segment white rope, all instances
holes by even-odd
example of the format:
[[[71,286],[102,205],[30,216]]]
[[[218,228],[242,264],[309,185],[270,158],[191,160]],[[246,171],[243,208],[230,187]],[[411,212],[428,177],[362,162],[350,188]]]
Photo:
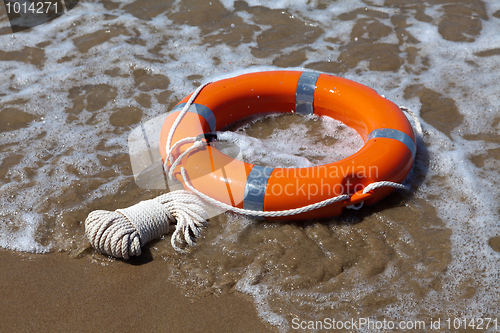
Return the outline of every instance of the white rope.
[[[349,195],[342,195],[335,197],[327,199],[323,201],[297,208],[293,209],[284,210],[278,211],[261,211],[249,210],[236,207],[226,204],[208,196],[194,188],[188,181],[185,169],[182,166],[181,172],[184,182],[188,188],[199,196],[206,201],[220,208],[241,214],[254,216],[259,217],[279,217],[296,215],[302,213],[306,212],[323,207],[336,202],[349,199]]]
[[[365,194],[377,188],[382,187],[391,187],[399,189],[403,189],[407,190],[408,188],[409,187],[402,184],[388,181],[378,181],[380,182],[375,182],[368,185],[363,189],[362,193]],[[359,202],[359,203],[351,205],[346,206],[346,208],[356,210],[358,210],[362,208],[364,204],[364,202]]]
[[[391,187],[399,189],[408,189],[408,187],[402,184],[388,181],[378,181],[380,182],[375,182],[368,185],[364,188],[362,193],[365,194],[377,188],[382,187]]]
[[[91,212],[85,222],[85,232],[94,249],[100,252],[119,258],[128,259],[132,256],[141,254],[141,247],[151,240],[158,238],[168,232],[171,224],[175,224],[176,227],[171,239],[171,244],[176,251],[185,252],[185,246],[195,246],[195,239],[201,235],[201,228],[205,226],[208,217],[205,204],[200,198],[216,206],[236,213],[260,217],[279,217],[296,215],[324,207],[336,202],[350,199],[349,195],[344,194],[298,208],[278,211],[259,211],[237,208],[214,199],[197,190],[190,183],[185,169],[181,166],[181,173],[185,185],[190,191],[181,190],[168,193],[151,200],[144,201],[130,207],[112,212],[100,210]],[[168,174],[169,179],[173,179],[173,173],[180,163],[188,154],[204,145],[203,141],[198,141],[196,137],[183,138],[172,145],[172,138],[181,120],[200,92],[209,82],[197,88],[179,114],[173,124],[168,135],[165,148],[166,154],[164,165],[165,170]],[[402,184],[386,181],[371,183],[363,189],[363,195],[379,187],[407,188]],[[174,160],[172,156],[173,151],[177,146],[189,142],[194,143]],[[420,123],[414,114],[407,108],[401,106],[402,110],[410,114],[414,119],[417,126],[417,130],[421,133]],[[347,208],[358,209],[362,207],[363,203],[347,206]]]
[[[345,206],[347,209],[355,210],[359,210],[363,207],[364,203],[363,201],[361,202],[360,202],[356,204]]]
[[[411,116],[415,123],[416,129],[418,134],[422,137],[423,133],[421,123],[417,116],[416,116],[414,112],[413,112],[407,107],[403,106],[399,106],[400,109],[405,112]]]
[[[195,90],[186,103],[174,122],[171,128],[167,138],[165,150],[166,150],[167,154],[165,161],[166,166],[167,160],[173,163],[171,154],[172,150],[168,147],[171,147],[171,143],[174,133],[183,117],[188,111],[195,99],[204,87],[211,83],[209,82],[201,85]]]
[[[203,142],[199,141],[195,141],[193,145],[184,151],[172,164],[169,170],[168,174],[169,180],[173,180],[173,175],[174,171],[180,163],[185,156],[186,156],[192,151],[204,145]]]
[[[130,207],[112,212],[101,210],[91,212],[85,222],[85,232],[94,249],[102,253],[119,258],[128,259],[132,256],[141,254],[141,247],[151,240],[159,238],[169,230],[170,224],[175,224],[176,228],[171,239],[171,243],[174,249],[180,252],[185,252],[181,245],[186,244],[191,246],[195,245],[194,239],[201,235],[200,229],[205,226],[208,215],[206,211],[204,202],[192,192],[181,190],[161,195],[153,199],[140,202]]]
[[[197,138],[195,137],[186,137],[176,142],[167,152],[168,160],[166,157],[164,164],[164,168],[167,169],[168,167],[167,162],[171,162],[171,156],[173,151],[178,145],[190,142],[192,142],[196,141]]]

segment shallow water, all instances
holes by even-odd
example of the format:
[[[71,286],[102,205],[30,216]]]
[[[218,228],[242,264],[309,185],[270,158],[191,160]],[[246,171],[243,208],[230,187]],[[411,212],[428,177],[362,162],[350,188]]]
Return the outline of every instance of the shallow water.
[[[115,261],[89,251],[82,223],[91,210],[120,208],[160,194],[160,190],[144,190],[135,184],[128,152],[128,134],[139,125],[166,112],[201,83],[249,71],[290,68],[318,70],[342,76],[372,87],[399,105],[410,107],[419,117],[425,132],[419,139],[415,166],[406,182],[411,188],[408,192],[398,191],[374,206],[347,212],[332,220],[297,223],[267,222],[230,214],[212,218],[197,246],[187,255],[176,253],[170,246],[169,235],[148,247],[154,260],[164,260],[169,277],[191,295],[237,291],[251,295],[262,319],[285,331],[294,329],[294,320],[346,320],[369,317],[375,320],[423,320],[428,324],[440,317],[443,331],[446,318],[498,318],[500,251],[499,201],[500,127],[498,74],[500,49],[500,4],[495,1],[430,0],[425,2],[384,0],[318,1],[144,1],[82,1],[72,10],[56,20],[21,33],[11,34],[4,8],[0,6],[0,174],[0,247],[16,251],[35,252],[63,251],[73,256],[82,255],[89,263],[115,265]],[[268,119],[255,122],[246,133],[265,140],[269,137],[285,145],[288,139],[277,127],[294,131],[300,124]],[[324,138],[306,143],[308,151],[319,148]],[[317,163],[320,159],[315,151],[303,163]],[[253,139],[236,137],[244,145],[252,146]],[[250,154],[248,158],[262,159],[267,156]],[[326,144],[321,151],[336,147]]]
[[[339,121],[328,117],[319,117],[314,115],[304,116],[296,114],[284,114],[272,113],[268,115],[258,115],[244,119],[230,126],[223,131],[218,132],[218,141],[225,144],[219,149],[232,151],[236,149],[241,156],[235,156],[246,162],[263,166],[278,167],[307,167],[335,162],[354,154],[363,146],[364,142],[360,135],[353,129]]]

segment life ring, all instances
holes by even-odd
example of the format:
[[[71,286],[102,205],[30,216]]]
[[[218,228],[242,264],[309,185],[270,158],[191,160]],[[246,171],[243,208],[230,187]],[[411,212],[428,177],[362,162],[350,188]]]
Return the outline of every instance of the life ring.
[[[190,95],[181,100],[164,122],[160,137],[161,156],[164,163],[168,149],[185,137],[198,137],[217,131],[243,118],[259,113],[282,112],[328,116],[341,121],[358,132],[365,142],[364,146],[355,154],[334,163],[304,168],[274,168],[255,165],[231,158],[208,143],[186,154],[173,171],[174,178],[184,183],[180,167],[185,169],[192,187],[209,197],[234,207],[255,211],[281,211],[301,207],[346,193],[350,198],[308,212],[280,218],[290,220],[332,217],[339,215],[345,207],[362,203],[373,204],[390,194],[395,188],[381,187],[363,194],[363,189],[369,184],[381,181],[403,182],[412,167],[416,152],[416,141],[412,126],[398,106],[378,94],[375,90],[347,79],[317,72],[281,71],[272,71],[246,74],[214,82],[203,88],[175,128],[170,146],[166,147],[168,135],[181,110],[189,100]],[[193,144],[188,142],[175,146],[171,154],[175,160]]]

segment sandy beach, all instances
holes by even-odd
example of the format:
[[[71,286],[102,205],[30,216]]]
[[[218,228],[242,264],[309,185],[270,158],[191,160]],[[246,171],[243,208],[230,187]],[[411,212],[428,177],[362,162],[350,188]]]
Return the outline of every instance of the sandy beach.
[[[88,256],[80,258],[70,258],[67,254],[59,253],[44,255],[23,254],[0,250],[0,287],[1,291],[0,306],[3,309],[0,314],[1,332],[164,332],[276,332],[273,327],[264,323],[258,316],[250,298],[240,293],[229,293],[222,296],[211,294],[195,297],[186,297],[180,288],[166,279],[163,260],[155,260],[145,263],[114,262],[111,266],[103,257],[101,262],[91,262]]]

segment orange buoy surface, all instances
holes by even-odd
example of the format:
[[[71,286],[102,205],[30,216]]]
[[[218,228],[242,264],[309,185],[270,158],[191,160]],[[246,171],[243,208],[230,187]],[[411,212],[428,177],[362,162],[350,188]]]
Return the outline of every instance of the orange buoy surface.
[[[314,72],[286,71],[272,71],[246,74],[214,82],[203,88],[175,128],[171,146],[166,147],[167,137],[176,119],[190,96],[183,99],[166,119],[162,128],[160,139],[161,155],[165,162],[166,150],[182,139],[215,132],[240,119],[260,113],[281,112],[327,116],[341,121],[358,132],[365,142],[364,146],[354,154],[337,162],[305,168],[275,168],[256,165],[233,159],[209,144],[192,151],[183,158],[173,172],[174,177],[184,183],[180,170],[184,167],[190,183],[194,188],[208,196],[231,206],[256,211],[278,211],[298,208],[344,194],[350,195],[350,199],[339,201],[318,209],[279,219],[299,219],[322,218],[339,215],[344,207],[361,203],[372,204],[384,198],[395,189],[390,187],[381,187],[363,194],[363,189],[369,184],[381,181],[403,182],[412,167],[416,152],[416,139],[410,123],[398,106],[381,96],[374,90],[356,82],[331,75]],[[192,143],[178,144],[171,154],[175,161]]]

